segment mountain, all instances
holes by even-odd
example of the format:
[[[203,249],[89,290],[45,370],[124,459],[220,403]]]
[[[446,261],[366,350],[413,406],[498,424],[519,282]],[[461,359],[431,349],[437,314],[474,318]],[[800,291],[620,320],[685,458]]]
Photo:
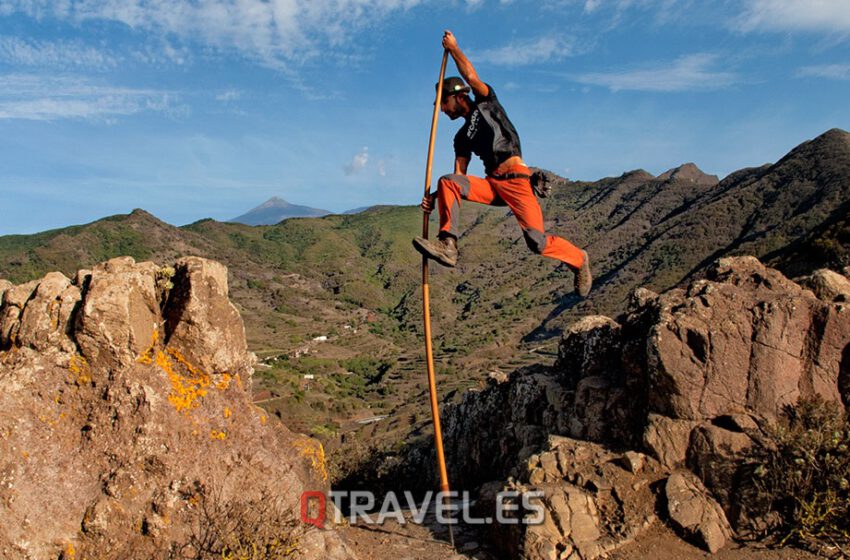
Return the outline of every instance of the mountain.
[[[326,210],[291,204],[279,197],[273,197],[248,212],[228,221],[254,226],[261,225],[272,225],[280,222],[286,219],[296,217],[319,217],[331,214],[331,212]]]
[[[850,134],[835,128],[795,148],[778,162],[737,171],[720,180],[689,163],[656,176],[640,169],[593,182],[559,181],[550,197],[542,200],[547,229],[567,238],[590,252],[596,283],[589,299],[581,300],[572,293],[572,273],[556,263],[528,252],[514,217],[506,209],[465,203],[461,212],[458,268],[431,267],[430,286],[435,355],[443,395],[482,384],[492,370],[508,371],[539,360],[540,353],[555,353],[560,333],[576,318],[592,314],[615,316],[627,310],[631,292],[638,286],[660,292],[701,277],[709,264],[721,256],[752,255],[793,278],[825,266],[838,270],[850,263]],[[88,224],[33,235],[0,237],[0,276],[19,284],[58,269],[67,274],[118,255],[167,263],[189,254],[221,261],[229,267],[232,297],[244,319],[249,346],[263,358],[309,353],[309,359],[268,360],[269,369],[260,371],[256,388],[294,397],[269,404],[283,415],[300,416],[292,426],[299,430],[324,429],[362,412],[376,415],[409,400],[411,417],[421,411],[422,393],[421,259],[409,242],[421,232],[421,211],[415,206],[381,206],[354,215],[333,215],[256,227],[205,220],[178,229],[141,210]],[[358,370],[357,358],[385,372],[357,383],[346,372]],[[327,372],[328,384],[304,393],[302,374]],[[436,213],[431,216],[431,232],[436,232]],[[311,342],[327,334],[328,342]]]

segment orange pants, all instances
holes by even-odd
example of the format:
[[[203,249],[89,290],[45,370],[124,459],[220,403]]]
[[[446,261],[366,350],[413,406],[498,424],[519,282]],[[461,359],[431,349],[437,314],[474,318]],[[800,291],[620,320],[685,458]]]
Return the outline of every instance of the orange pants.
[[[574,268],[580,268],[584,260],[584,255],[580,249],[563,238],[545,233],[542,211],[531,187],[529,179],[523,178],[504,179],[486,178],[457,174],[450,174],[439,178],[437,193],[440,223],[440,235],[451,235],[458,238],[457,217],[459,213],[461,199],[490,205],[510,207],[518,221],[528,247],[535,253],[562,261]],[[529,169],[521,164],[507,169],[505,173],[530,175]]]

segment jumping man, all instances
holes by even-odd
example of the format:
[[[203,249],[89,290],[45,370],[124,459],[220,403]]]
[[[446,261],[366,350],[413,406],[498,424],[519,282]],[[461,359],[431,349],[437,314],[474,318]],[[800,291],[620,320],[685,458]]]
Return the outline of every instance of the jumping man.
[[[425,212],[432,212],[436,197],[439,209],[440,229],[436,242],[417,237],[412,242],[419,252],[445,266],[454,267],[457,261],[458,214],[461,199],[491,205],[508,205],[513,212],[521,228],[528,247],[534,252],[566,263],[575,274],[574,290],[582,297],[587,296],[591,289],[592,279],[587,253],[563,238],[545,233],[542,211],[531,187],[531,172],[522,160],[519,136],[491,86],[480,80],[473,66],[458,46],[457,40],[450,31],[445,31],[441,44],[451,55],[463,79],[456,77],[445,78],[442,84],[441,110],[453,120],[463,117],[465,122],[454,138],[455,163],[454,173],[439,178],[437,192],[424,196],[421,206]],[[484,164],[486,179],[466,174],[472,153],[478,155]],[[474,100],[469,97],[470,89],[474,94]]]

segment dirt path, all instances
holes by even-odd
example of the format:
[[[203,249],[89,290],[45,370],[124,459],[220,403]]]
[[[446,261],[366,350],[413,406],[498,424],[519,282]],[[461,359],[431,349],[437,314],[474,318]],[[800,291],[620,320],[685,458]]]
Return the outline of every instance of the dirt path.
[[[347,526],[339,529],[343,538],[361,560],[500,560],[498,552],[480,543],[475,533],[461,528],[455,528],[455,536],[458,552],[454,552],[449,544],[447,530],[432,522],[421,525],[410,523],[404,525],[391,521],[381,526],[373,525]],[[607,560],[815,560],[820,557],[805,551],[793,548],[771,549],[751,544],[745,545],[733,544],[713,555],[687,543],[678,537],[671,529],[660,523],[656,523],[631,543],[609,554]]]

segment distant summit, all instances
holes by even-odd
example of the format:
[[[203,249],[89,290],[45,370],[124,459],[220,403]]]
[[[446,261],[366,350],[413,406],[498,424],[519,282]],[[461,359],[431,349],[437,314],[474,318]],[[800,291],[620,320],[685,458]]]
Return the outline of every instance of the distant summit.
[[[658,176],[657,180],[665,180],[667,181],[676,179],[701,184],[709,184],[713,185],[719,183],[719,178],[715,175],[710,175],[705,173],[701,170],[693,163],[687,163],[669,170]]]
[[[271,225],[276,224],[285,219],[297,217],[319,217],[331,214],[331,212],[326,210],[291,204],[285,200],[279,197],[273,197],[246,213],[234,218],[228,221],[254,226],[261,225]]]

